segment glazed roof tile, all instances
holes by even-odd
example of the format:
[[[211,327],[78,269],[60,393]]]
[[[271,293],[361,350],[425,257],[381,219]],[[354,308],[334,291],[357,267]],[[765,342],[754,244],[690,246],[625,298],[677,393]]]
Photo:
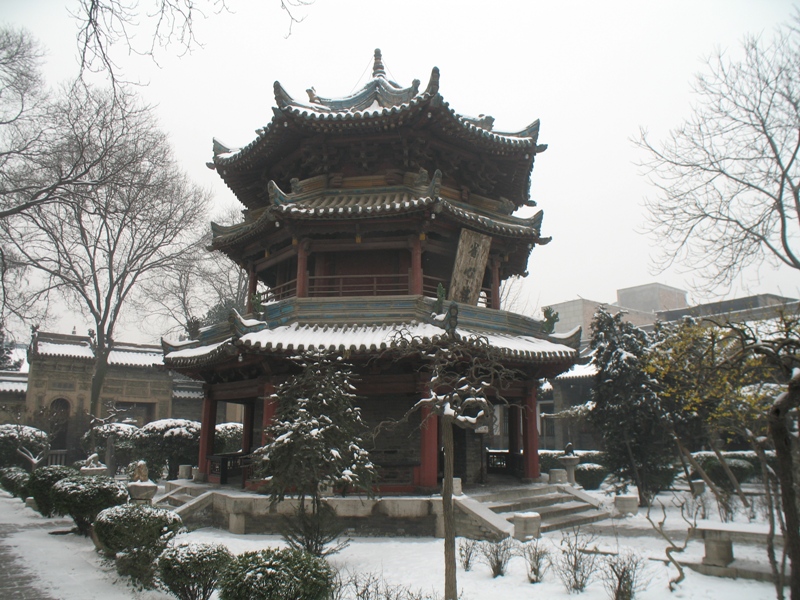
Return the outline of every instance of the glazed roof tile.
[[[292,353],[313,350],[323,350],[353,354],[367,354],[389,349],[398,335],[404,335],[432,339],[445,334],[442,328],[436,325],[415,321],[384,324],[347,324],[333,325],[325,324],[293,323],[273,328],[265,327],[259,331],[252,331],[237,338],[233,337],[217,343],[168,351],[165,356],[165,364],[179,368],[213,363],[222,356],[233,356],[238,352],[237,347],[243,350],[283,353]],[[572,360],[577,353],[573,348],[529,335],[514,335],[471,328],[458,328],[460,335],[470,337],[484,336],[492,347],[501,349],[508,357],[522,361],[549,362]]]
[[[246,241],[264,231],[274,229],[276,221],[312,219],[340,220],[365,219],[416,213],[427,211],[449,216],[460,223],[491,234],[536,241],[540,238],[543,212],[539,210],[532,218],[523,218],[497,213],[490,213],[472,205],[447,199],[434,195],[425,195],[424,190],[405,187],[342,190],[338,189],[324,189],[311,194],[285,194],[271,181],[270,192],[273,204],[262,211],[255,220],[230,226],[211,225],[214,235],[213,247],[220,248]],[[546,243],[549,239],[540,241]]]

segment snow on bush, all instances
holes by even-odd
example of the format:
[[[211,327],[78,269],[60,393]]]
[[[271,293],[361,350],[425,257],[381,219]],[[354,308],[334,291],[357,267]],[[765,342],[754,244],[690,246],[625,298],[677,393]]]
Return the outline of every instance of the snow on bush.
[[[243,429],[243,425],[239,423],[228,422],[215,425],[214,454],[222,454],[238,452],[242,450]]]
[[[167,547],[158,558],[158,572],[161,583],[168,591],[180,600],[208,600],[215,589],[221,573],[227,568],[233,557],[229,550],[223,544],[187,543]]]
[[[106,509],[98,514],[93,526],[96,538],[108,558],[114,558],[117,571],[120,575],[129,577],[135,588],[154,588],[156,580],[156,560],[172,538],[182,529],[182,519],[173,511],[146,505],[126,504]]]
[[[51,490],[55,483],[63,479],[77,474],[76,470],[70,467],[54,465],[37,468],[33,471],[28,482],[28,491],[33,497],[36,503],[38,511],[45,517],[49,517],[53,515],[53,506],[51,498]]]
[[[17,453],[17,449],[23,447],[30,451],[33,456],[49,449],[49,441],[47,433],[34,427],[14,424],[2,424],[0,428],[0,467],[21,466],[28,466],[27,461]]]
[[[575,466],[575,478],[577,483],[585,489],[590,490],[598,489],[603,481],[609,473],[605,467],[599,464],[591,463],[582,463]]]
[[[201,423],[195,421],[180,419],[162,419],[147,424],[134,433],[134,458],[145,460],[149,467],[151,479],[157,480],[165,467],[168,467],[168,480],[177,478],[179,464],[196,464],[198,455]]]
[[[128,499],[127,487],[104,475],[90,476],[73,475],[60,480],[53,485],[51,492],[54,512],[59,515],[70,516],[75,522],[78,532],[84,536],[88,535],[90,527],[98,513],[107,508],[125,503]]]
[[[0,470],[0,485],[14,496],[25,499],[28,493],[27,487],[30,477],[30,473],[19,467],[7,467]]]
[[[118,466],[125,466],[132,461],[134,446],[134,435],[140,429],[135,425],[120,423],[107,423],[93,428],[85,433],[81,439],[81,447],[89,454],[97,454],[101,457],[105,456],[107,440],[110,436],[114,436],[115,459]],[[91,443],[92,432],[94,432],[94,448]]]
[[[327,600],[332,592],[334,580],[334,571],[325,560],[300,550],[288,548],[280,549],[269,548],[259,551],[247,552],[234,558],[227,570],[222,575],[219,582],[219,600],[249,600],[256,598],[263,600]]]

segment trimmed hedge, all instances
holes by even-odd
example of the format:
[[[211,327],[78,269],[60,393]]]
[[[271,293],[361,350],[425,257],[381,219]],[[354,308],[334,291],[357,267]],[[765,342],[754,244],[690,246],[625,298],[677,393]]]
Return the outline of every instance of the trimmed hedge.
[[[300,550],[288,548],[281,550],[269,548],[259,551],[247,552],[234,558],[229,567],[223,574],[219,582],[219,600],[249,600],[256,598],[263,600],[326,600],[330,597],[334,584],[334,570],[322,559]]]
[[[54,465],[37,468],[33,471],[28,482],[28,490],[33,497],[36,503],[38,511],[45,517],[53,516],[53,504],[51,498],[51,491],[55,483],[63,479],[77,474],[76,470],[70,467]]]
[[[215,589],[220,575],[228,566],[234,557],[225,546],[216,544],[194,543],[189,543],[167,547],[158,558],[158,571],[161,582],[168,591],[180,600],[208,600]]]
[[[182,529],[182,520],[174,511],[146,505],[126,504],[109,508],[100,512],[94,522],[93,529],[96,540],[107,558],[114,558],[117,571],[120,575],[129,577],[135,588],[150,589],[156,587],[156,560],[173,536]]]
[[[87,431],[81,438],[81,447],[90,455],[96,453],[102,460],[105,456],[107,439],[112,435],[114,436],[114,453],[116,465],[124,468],[133,460],[134,448],[133,438],[139,428],[134,425],[121,423],[107,423],[94,428],[95,447],[91,447],[92,430]]]
[[[60,480],[53,485],[51,492],[51,498],[54,512],[59,515],[70,516],[75,523],[78,531],[81,535],[88,536],[92,522],[102,510],[125,503],[128,499],[128,494],[126,486],[106,476],[89,476],[73,475]]]
[[[595,490],[599,488],[609,472],[605,467],[599,464],[591,463],[579,463],[575,469],[575,478],[577,483],[587,490]]]
[[[0,470],[0,485],[14,496],[24,500],[28,495],[28,483],[30,479],[30,473],[19,467],[7,467]]]

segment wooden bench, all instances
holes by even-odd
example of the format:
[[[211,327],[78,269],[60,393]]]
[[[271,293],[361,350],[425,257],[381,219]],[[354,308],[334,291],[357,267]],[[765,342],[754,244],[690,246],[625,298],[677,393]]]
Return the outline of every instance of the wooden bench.
[[[761,524],[729,523],[723,523],[712,521],[702,520],[697,522],[693,530],[696,537],[700,537],[704,540],[705,552],[702,564],[717,567],[727,567],[734,561],[733,548],[733,542],[766,544],[769,530],[767,525]],[[776,531],[774,539],[776,544],[783,544],[783,539],[781,533]]]

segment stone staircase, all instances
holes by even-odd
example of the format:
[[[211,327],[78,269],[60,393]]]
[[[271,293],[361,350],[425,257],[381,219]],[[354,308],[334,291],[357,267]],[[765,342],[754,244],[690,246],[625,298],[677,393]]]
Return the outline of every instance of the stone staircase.
[[[470,497],[509,523],[513,524],[514,515],[538,513],[541,518],[540,532],[544,533],[562,529],[567,529],[609,518],[611,513],[600,508],[600,502],[595,498],[578,489],[568,485],[554,485],[542,484],[507,489],[481,494],[474,494]]]

